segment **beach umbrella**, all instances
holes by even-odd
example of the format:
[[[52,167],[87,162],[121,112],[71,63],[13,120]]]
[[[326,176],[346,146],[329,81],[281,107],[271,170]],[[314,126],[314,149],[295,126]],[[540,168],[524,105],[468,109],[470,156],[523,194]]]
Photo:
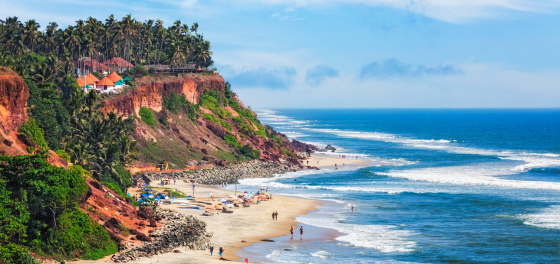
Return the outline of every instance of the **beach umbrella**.
[[[233,205],[229,204],[228,204],[225,206],[231,208],[234,207]]]
[[[264,190],[268,189],[265,187],[260,187],[259,189]]]
[[[206,209],[213,210],[215,210],[215,208],[209,205],[210,206],[206,206]]]
[[[236,197],[232,195],[228,197],[231,199],[235,199]]]
[[[224,208],[220,205],[215,205],[214,207],[215,209],[219,209],[220,210]]]
[[[207,195],[211,196],[215,196],[215,194],[214,193],[210,193]]]

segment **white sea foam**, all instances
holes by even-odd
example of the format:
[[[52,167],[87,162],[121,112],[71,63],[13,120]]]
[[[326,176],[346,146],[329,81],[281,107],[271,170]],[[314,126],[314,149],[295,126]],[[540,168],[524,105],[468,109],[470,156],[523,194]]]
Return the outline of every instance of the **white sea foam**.
[[[396,178],[400,178],[410,180],[450,184],[465,185],[474,185],[497,186],[512,188],[539,189],[560,190],[560,182],[529,181],[505,179],[497,176],[501,176],[513,174],[510,168],[496,163],[481,163],[483,164],[460,166],[436,167],[404,170],[393,170],[383,173],[378,174]]]
[[[556,229],[560,229],[560,205],[554,205],[547,208],[538,213],[518,216],[524,220],[524,224],[529,225],[545,228]]]
[[[416,242],[408,238],[415,233],[403,230],[396,226],[386,225],[362,225],[342,223],[344,218],[339,215],[335,216],[328,216],[324,213],[319,215],[315,214],[298,217],[295,219],[305,224],[326,228],[333,229],[345,234],[336,238],[343,245],[375,249],[380,252],[412,252],[416,246]]]
[[[327,259],[331,257],[329,257],[330,253],[326,251],[316,251],[318,252],[311,253],[309,254],[315,257],[320,257],[318,258]]]

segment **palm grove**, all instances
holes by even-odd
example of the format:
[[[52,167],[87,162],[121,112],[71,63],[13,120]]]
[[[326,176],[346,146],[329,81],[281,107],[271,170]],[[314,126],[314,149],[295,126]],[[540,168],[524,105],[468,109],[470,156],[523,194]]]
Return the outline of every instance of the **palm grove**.
[[[95,92],[83,93],[72,73],[75,67],[80,67],[80,58],[87,57],[100,61],[120,57],[137,65],[168,65],[172,68],[193,64],[204,69],[213,64],[210,43],[198,32],[198,24],[194,23],[190,28],[178,20],[168,27],[164,27],[161,20],[136,21],[129,14],[119,21],[112,14],[103,22],[91,17],[61,30],[55,22],[49,23],[43,32],[35,19],[21,23],[17,17],[9,17],[0,24],[0,66],[9,67],[18,73],[29,87],[28,112],[29,120],[18,129],[31,143],[27,150],[32,156],[0,156],[0,263],[34,263],[27,251],[32,251],[45,256],[95,258],[115,252],[116,246],[103,228],[78,209],[77,199],[87,191],[85,178],[92,177],[119,193],[131,186],[130,173],[124,168],[134,157],[135,141],[130,139],[133,118],[124,120],[113,113],[106,114],[101,111],[98,96]],[[67,169],[54,167],[45,161],[49,149],[75,165]]]

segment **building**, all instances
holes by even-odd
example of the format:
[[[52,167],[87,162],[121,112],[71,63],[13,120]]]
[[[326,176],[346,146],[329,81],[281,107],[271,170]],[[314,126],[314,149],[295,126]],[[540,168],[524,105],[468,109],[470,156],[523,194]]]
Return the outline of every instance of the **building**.
[[[102,63],[105,65],[109,68],[109,71],[122,73],[124,71],[134,67],[131,63],[119,57],[114,57]]]
[[[105,77],[97,83],[96,87],[96,91],[97,91],[100,93],[113,93],[115,88],[115,83],[106,77]]]
[[[79,86],[87,93],[93,89],[95,89],[96,82],[92,79],[87,76],[84,78],[78,78],[77,80],[78,86]]]

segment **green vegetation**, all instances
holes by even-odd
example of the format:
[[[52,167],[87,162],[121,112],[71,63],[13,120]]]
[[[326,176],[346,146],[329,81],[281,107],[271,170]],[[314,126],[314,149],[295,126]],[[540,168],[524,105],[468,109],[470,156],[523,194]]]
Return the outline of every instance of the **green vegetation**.
[[[221,110],[224,105],[224,100],[225,100],[219,91],[215,90],[206,89],[200,97],[199,105],[216,113],[217,112]]]
[[[37,254],[66,258],[80,257],[86,259],[97,259],[107,254],[116,253],[116,247],[105,229],[78,209],[77,201],[88,189],[85,179],[80,172],[80,168],[65,169],[48,164],[46,160],[48,156],[41,154],[22,156],[0,156],[0,213],[2,220],[0,227],[0,263],[33,263],[28,256],[27,250],[31,250]]]
[[[45,140],[43,135],[43,131],[38,125],[33,118],[29,117],[27,122],[22,124],[19,129],[19,132],[23,135],[30,139],[40,148],[45,151],[49,150],[49,148],[46,141]]]
[[[169,122],[168,121],[167,116],[164,115],[162,116],[158,119],[160,123],[164,126],[168,126]]]
[[[219,120],[220,124],[229,131],[232,131],[232,129],[231,125],[224,120]]]
[[[227,133],[224,137],[224,141],[230,144],[234,147],[238,149],[242,147],[241,146],[236,137],[232,135],[228,134]]]
[[[213,114],[209,114],[201,113],[201,116],[206,119],[213,123],[214,124],[218,125],[218,121],[216,119]]]
[[[44,28],[33,19],[27,21],[23,23],[16,17],[7,17],[5,23],[0,24],[0,49],[8,55],[20,55],[28,53],[35,53],[50,56],[54,56],[56,61],[64,62],[61,66],[67,74],[74,68],[73,61],[77,61],[83,57],[89,57],[97,61],[102,62],[114,57],[120,57],[136,65],[167,64],[171,68],[184,67],[191,64],[196,67],[207,68],[213,64],[210,42],[204,39],[203,35],[198,33],[199,23],[194,23],[190,27],[179,20],[174,21],[169,27],[163,27],[164,21],[148,19],[144,22],[138,21],[128,15],[119,20],[111,15],[104,21],[89,17],[85,20],[79,19],[75,25],[69,25],[65,28],[60,28],[56,22],[50,22]],[[138,67],[134,73],[146,70]],[[52,81],[48,75],[43,75],[47,81]],[[84,68],[83,64],[79,63],[78,68]]]
[[[57,155],[63,159],[68,162],[71,162],[71,159],[69,155],[62,149],[60,149],[55,152]]]
[[[184,94],[180,96],[176,93],[172,91],[168,97],[163,96],[163,108],[173,113],[177,114],[181,109],[194,123],[196,120],[196,113],[198,110],[198,106],[192,103],[187,100]]]
[[[155,121],[152,111],[149,108],[145,107],[141,107],[139,111],[139,115],[140,115],[142,120],[147,124],[151,126],[153,126],[156,124]]]

